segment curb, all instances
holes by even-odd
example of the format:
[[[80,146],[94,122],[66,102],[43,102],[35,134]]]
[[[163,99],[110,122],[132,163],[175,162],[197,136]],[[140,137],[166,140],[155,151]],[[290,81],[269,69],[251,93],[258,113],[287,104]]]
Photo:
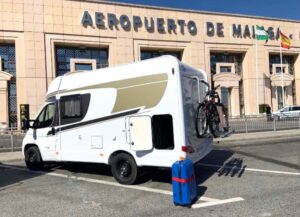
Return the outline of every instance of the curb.
[[[0,153],[0,163],[3,162],[8,162],[19,161],[24,160],[24,155],[23,157],[22,152],[7,152],[3,153]]]
[[[25,159],[21,157],[17,158],[8,159],[4,160],[0,160],[0,165],[1,163],[2,162],[9,162],[22,161]]]

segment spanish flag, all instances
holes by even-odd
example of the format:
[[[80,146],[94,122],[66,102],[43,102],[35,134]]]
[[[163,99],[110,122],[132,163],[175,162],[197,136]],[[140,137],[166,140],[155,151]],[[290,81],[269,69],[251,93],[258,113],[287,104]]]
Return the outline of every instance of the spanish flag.
[[[289,38],[280,31],[281,46],[283,48],[285,48],[290,49],[291,45],[291,42]]]

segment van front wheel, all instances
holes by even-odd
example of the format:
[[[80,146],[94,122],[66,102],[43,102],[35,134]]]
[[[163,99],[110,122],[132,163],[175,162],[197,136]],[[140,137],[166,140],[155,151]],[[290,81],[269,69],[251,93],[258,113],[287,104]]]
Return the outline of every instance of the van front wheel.
[[[38,170],[42,169],[44,164],[41,156],[38,147],[34,146],[30,147],[25,151],[25,162],[27,167],[31,170]]]
[[[121,184],[129,185],[134,184],[134,183],[137,179],[138,175],[138,169],[134,159],[129,155],[125,153],[121,153],[114,156],[112,157],[111,164],[111,170],[112,174],[117,181]]]

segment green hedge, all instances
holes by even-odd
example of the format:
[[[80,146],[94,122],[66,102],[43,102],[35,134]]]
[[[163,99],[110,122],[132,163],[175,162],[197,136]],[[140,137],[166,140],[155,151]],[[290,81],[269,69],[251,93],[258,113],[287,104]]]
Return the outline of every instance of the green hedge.
[[[266,107],[267,109],[268,104],[259,104],[259,113],[265,113],[266,111]]]

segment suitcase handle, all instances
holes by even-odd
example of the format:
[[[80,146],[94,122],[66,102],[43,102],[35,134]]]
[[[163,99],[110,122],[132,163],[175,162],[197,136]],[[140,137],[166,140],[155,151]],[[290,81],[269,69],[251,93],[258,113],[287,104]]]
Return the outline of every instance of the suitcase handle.
[[[172,181],[178,182],[181,183],[187,183],[192,181],[195,177],[194,175],[190,177],[191,178],[185,179],[176,177],[172,177]]]

